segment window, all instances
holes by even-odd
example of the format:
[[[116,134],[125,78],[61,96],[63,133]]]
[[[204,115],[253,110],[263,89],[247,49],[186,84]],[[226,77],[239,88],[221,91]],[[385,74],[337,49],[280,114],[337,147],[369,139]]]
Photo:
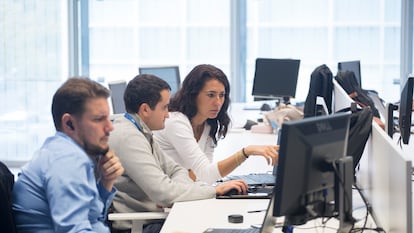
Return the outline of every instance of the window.
[[[103,83],[120,80],[128,81],[137,75],[139,66],[179,65],[182,79],[194,66],[203,63],[209,63],[222,69],[231,80],[246,81],[246,100],[252,101],[252,86],[254,74],[254,63],[257,57],[301,59],[296,99],[302,101],[306,99],[311,71],[321,64],[327,64],[335,75],[337,62],[348,60],[361,60],[362,88],[377,90],[382,98],[388,101],[399,100],[400,87],[392,84],[394,79],[399,80],[400,66],[400,32],[401,2],[388,0],[309,0],[252,0],[246,1],[246,61],[238,66],[245,66],[246,80],[231,77],[230,63],[231,45],[236,44],[231,38],[230,31],[236,25],[231,25],[231,0],[104,0],[89,0],[89,21],[87,26],[89,35],[89,61],[88,65],[90,77]],[[45,1],[27,0],[23,1],[1,1],[0,6],[0,96],[0,144],[4,152],[0,156],[1,161],[27,161],[41,145],[46,137],[55,133],[50,110],[52,95],[69,73],[68,34],[68,6],[67,1]]]
[[[50,110],[52,95],[61,82],[67,75],[67,55],[65,38],[67,38],[66,31],[66,6],[64,1],[45,1],[28,0],[24,1],[1,1],[0,7],[0,60],[0,146],[2,148],[1,161],[26,161],[30,159],[36,149],[40,147],[46,137],[54,133],[54,128]]]
[[[151,66],[179,65],[182,79],[196,65],[203,63],[209,63],[221,68],[228,76],[230,64],[230,19],[229,15],[230,9],[230,1],[212,0],[189,1],[183,0],[128,0],[124,1],[110,0],[100,1],[90,0],[89,10],[90,21],[89,25],[90,39],[90,75],[106,82],[117,80],[129,80],[138,74],[138,67]]]
[[[378,0],[361,1],[357,0],[316,0],[312,1],[296,0],[289,1],[275,0],[261,0],[259,1],[247,1],[247,72],[247,96],[251,100],[252,83],[254,71],[254,62],[256,57],[281,58],[292,58],[301,60],[301,64],[297,89],[296,99],[304,101],[308,92],[311,71],[320,65],[325,63],[335,75],[337,71],[337,62],[349,60],[361,60],[362,88],[377,90],[382,98],[389,101],[398,101],[399,85],[393,85],[393,79],[399,79],[400,68],[399,64],[400,54],[399,50],[400,42],[400,1]]]

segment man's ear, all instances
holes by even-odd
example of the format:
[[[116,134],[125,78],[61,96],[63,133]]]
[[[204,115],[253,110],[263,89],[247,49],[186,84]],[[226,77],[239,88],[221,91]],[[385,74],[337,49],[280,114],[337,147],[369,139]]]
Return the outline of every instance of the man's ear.
[[[150,104],[144,103],[142,104],[141,105],[138,112],[139,115],[148,116],[151,111],[151,109],[149,105]]]
[[[70,114],[66,113],[62,116],[62,126],[61,126],[63,131],[67,132],[70,131],[74,131],[75,129],[74,125],[73,124],[73,120],[74,120],[72,116]]]

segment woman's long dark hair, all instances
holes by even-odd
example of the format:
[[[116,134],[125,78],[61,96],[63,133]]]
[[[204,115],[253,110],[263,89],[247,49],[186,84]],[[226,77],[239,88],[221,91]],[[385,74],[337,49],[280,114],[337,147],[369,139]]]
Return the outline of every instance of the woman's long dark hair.
[[[207,119],[207,123],[211,127],[209,135],[213,140],[216,145],[219,138],[223,138],[226,136],[230,122],[230,118],[227,113],[230,102],[230,86],[227,77],[222,70],[214,66],[206,64],[202,64],[197,66],[187,75],[182,84],[182,86],[176,93],[170,101],[169,110],[172,111],[177,111],[184,114],[191,120],[196,114],[198,110],[196,102],[197,97],[207,81],[215,79],[221,82],[225,88],[225,97],[224,102],[216,118],[212,119]]]

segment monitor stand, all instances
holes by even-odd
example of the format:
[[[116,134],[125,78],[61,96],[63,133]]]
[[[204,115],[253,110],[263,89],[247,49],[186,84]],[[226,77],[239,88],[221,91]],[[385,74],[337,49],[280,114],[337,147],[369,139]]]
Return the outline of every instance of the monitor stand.
[[[335,162],[338,169],[338,173],[335,177],[335,205],[338,212],[338,217],[340,225],[337,232],[340,233],[350,232],[354,224],[355,220],[352,215],[352,185],[354,181],[354,176],[353,159],[351,156],[347,156],[340,159]]]

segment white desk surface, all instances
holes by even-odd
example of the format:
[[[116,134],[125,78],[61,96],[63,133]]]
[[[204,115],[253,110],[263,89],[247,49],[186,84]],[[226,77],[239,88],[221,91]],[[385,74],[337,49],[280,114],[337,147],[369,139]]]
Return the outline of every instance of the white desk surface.
[[[247,213],[250,210],[262,210],[267,208],[269,200],[265,199],[250,200],[244,199],[225,200],[219,199],[208,199],[196,201],[180,202],[175,203],[173,207],[170,211],[169,215],[160,233],[200,233],[211,227],[226,228],[248,228],[252,224],[261,224],[263,220],[265,212]],[[243,215],[244,219],[243,223],[229,223],[227,217],[232,214],[239,214]]]
[[[264,218],[265,212],[248,213],[247,211],[258,210],[263,210],[267,208],[269,201],[268,199],[233,199],[229,200],[219,199],[208,199],[196,201],[180,202],[175,203],[168,216],[160,233],[202,233],[208,228],[248,228],[253,224],[262,224]],[[308,222],[304,225],[294,227],[294,232],[305,232],[315,232],[336,233],[339,222],[335,219],[331,219],[324,226],[321,219],[317,219]],[[366,212],[364,208],[356,208],[353,214],[354,218],[360,220],[356,225],[362,226],[364,217]],[[244,219],[243,223],[229,223],[227,217],[232,214],[239,214],[243,215]],[[277,218],[277,224],[283,224],[283,217]],[[367,227],[375,227],[370,218]],[[277,233],[281,232],[280,226],[273,231]],[[354,199],[359,202],[359,197]],[[357,202],[356,206],[361,206]]]

